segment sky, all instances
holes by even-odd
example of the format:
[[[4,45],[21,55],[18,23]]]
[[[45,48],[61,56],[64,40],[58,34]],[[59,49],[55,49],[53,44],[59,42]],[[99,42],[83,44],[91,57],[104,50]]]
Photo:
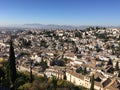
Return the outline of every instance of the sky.
[[[0,25],[4,25],[19,24],[30,24],[34,23],[47,24],[51,24],[68,25],[105,25],[109,26],[111,25],[116,26],[120,25],[120,0],[0,0]]]

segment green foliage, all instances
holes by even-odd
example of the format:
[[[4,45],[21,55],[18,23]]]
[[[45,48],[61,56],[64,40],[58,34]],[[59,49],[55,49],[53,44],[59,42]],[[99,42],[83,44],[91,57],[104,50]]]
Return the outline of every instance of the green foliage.
[[[105,32],[103,33],[95,33],[95,36],[99,38],[104,40],[104,42],[106,42],[110,39],[107,37],[107,33]]]
[[[63,58],[63,60],[65,63],[66,64],[70,62],[72,60],[65,58]]]
[[[30,64],[30,82],[31,84],[33,80],[32,69],[32,65],[33,61],[31,59]]]
[[[56,77],[52,77],[52,82],[51,82],[53,85],[54,90],[56,90],[57,86],[57,78]]]
[[[5,77],[5,73],[1,67],[0,69],[0,78],[4,78]]]
[[[120,76],[120,71],[119,69],[118,76],[119,78]]]
[[[4,69],[2,68],[0,68],[0,85],[2,86],[9,87],[9,83],[10,84],[8,81],[8,77],[6,77],[6,73]]]
[[[65,66],[65,61],[63,60],[52,60],[50,63],[51,66],[57,65],[58,66]]]
[[[18,89],[19,90],[31,90],[29,89],[31,84],[29,83],[25,83],[25,84],[20,86]]]
[[[23,85],[24,85],[24,84],[29,82],[29,73],[25,72],[26,73],[17,72],[17,78],[15,83],[15,87],[16,89]]]
[[[91,85],[90,90],[94,90],[94,75],[92,75],[91,80]]]
[[[19,77],[17,80],[15,85],[17,85],[15,87],[17,88],[22,85],[26,83],[26,80],[25,82],[24,77]]]
[[[78,73],[82,73],[80,74],[86,75],[88,73],[86,69],[86,67],[82,68],[80,67],[76,69],[77,74]]]
[[[115,70],[118,71],[119,69],[118,61],[117,61],[115,66]]]
[[[14,49],[12,44],[12,40],[11,39],[10,44],[9,56],[7,68],[7,73],[9,80],[9,82],[12,84],[10,85],[15,85],[14,84],[16,80],[17,74],[16,69],[15,58]],[[13,87],[15,86],[11,86]]]
[[[66,73],[65,71],[63,79],[66,80],[67,78]]]
[[[62,80],[58,80],[57,84],[58,86],[62,86],[64,83],[64,81]]]
[[[77,68],[76,71],[78,73],[82,73],[82,68],[80,67],[81,68]]]
[[[22,39],[21,44],[21,46],[27,48],[31,46],[31,41],[30,40]]]
[[[74,49],[74,53],[77,53],[79,51],[78,47],[75,46]]]
[[[26,55],[30,55],[26,52],[21,52],[16,56],[19,58]]]
[[[28,31],[27,33],[28,35],[33,34],[32,31]]]
[[[76,86],[75,86],[71,83],[64,80],[60,80],[56,79],[56,77],[49,78],[49,79],[42,77],[36,77],[34,81],[32,82],[34,83],[30,83],[32,84],[25,82],[27,83],[23,84],[16,89],[19,90],[62,90],[60,89],[67,90],[88,90],[86,88],[79,86],[80,87]]]
[[[112,60],[110,58],[107,64],[108,65],[113,65]]]
[[[0,68],[0,85],[2,86],[9,87],[10,84],[9,79],[7,73],[8,70],[7,70],[5,66],[8,64],[6,62],[3,66],[3,67]]]
[[[106,71],[109,73],[113,74],[114,73],[114,69],[115,68],[111,67]]]
[[[86,75],[87,73],[86,66],[85,68],[84,66],[83,73],[81,74]]]
[[[47,48],[48,46],[46,41],[45,40],[41,40],[40,43],[40,47],[44,47]]]
[[[99,30],[100,29],[97,25],[96,28],[96,30]]]
[[[118,45],[118,46],[115,51],[115,53],[119,58],[120,54],[120,41]]]
[[[82,33],[81,33],[77,31],[76,33],[75,31],[75,37],[83,38],[82,37]]]
[[[1,70],[0,68],[0,74],[1,72],[0,77],[1,75],[0,81],[0,85],[6,87],[8,87],[9,89],[9,87],[13,90],[18,86],[17,83],[17,79],[15,79],[19,77],[16,75],[18,75],[16,71],[16,67],[14,66],[15,64],[15,60],[13,47],[11,45],[10,47],[10,53],[9,60],[6,62],[4,64],[2,68]]]
[[[47,64],[47,62],[42,59],[40,63],[41,68],[42,66],[43,71],[48,67]]]

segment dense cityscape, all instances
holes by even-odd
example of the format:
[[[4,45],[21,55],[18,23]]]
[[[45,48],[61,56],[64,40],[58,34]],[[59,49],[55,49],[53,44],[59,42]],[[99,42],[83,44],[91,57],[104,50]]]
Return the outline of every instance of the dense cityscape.
[[[118,28],[112,28],[92,27],[88,27],[88,28],[81,30],[76,29],[74,30],[44,30],[46,29],[40,30],[26,30],[4,31],[0,31],[0,76],[1,80],[0,84],[4,87],[2,88],[8,87],[12,87],[7,84],[10,82],[6,82],[6,66],[8,61],[9,63],[11,49],[10,48],[11,44],[10,43],[11,41],[14,48],[14,53],[16,68],[17,73],[19,73],[17,79],[18,77],[20,78],[19,74],[24,77],[27,81],[14,80],[18,83],[13,82],[11,85],[15,84],[15,88],[19,90],[60,90],[61,88],[67,90],[102,90],[119,90],[120,88],[120,29]],[[49,80],[43,83],[40,83],[40,81],[36,81],[36,78],[42,79]],[[52,87],[50,83],[52,83],[54,87]],[[51,87],[53,89],[47,89]],[[39,86],[42,84],[44,86]],[[5,90],[9,90],[9,88],[7,89]],[[11,60],[14,59],[13,57]],[[32,84],[33,86],[31,87]]]

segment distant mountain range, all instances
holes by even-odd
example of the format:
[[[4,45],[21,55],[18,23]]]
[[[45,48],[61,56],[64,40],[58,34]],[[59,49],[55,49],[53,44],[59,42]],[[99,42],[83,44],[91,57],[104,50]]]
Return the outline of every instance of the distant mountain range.
[[[50,24],[46,25],[42,24],[25,24],[23,25],[12,25],[0,26],[0,29],[53,29],[51,30],[62,29],[67,30],[67,29],[71,30],[80,29],[84,29],[90,26],[86,26],[84,25],[80,26],[66,25],[60,25]],[[106,26],[109,27],[116,28],[120,28],[120,26]]]
[[[89,26],[80,26],[66,25],[60,25],[50,24],[46,25],[42,24],[25,24],[21,27],[26,28],[30,28],[43,29],[66,29],[64,30],[68,29],[72,30],[77,29],[84,29]]]

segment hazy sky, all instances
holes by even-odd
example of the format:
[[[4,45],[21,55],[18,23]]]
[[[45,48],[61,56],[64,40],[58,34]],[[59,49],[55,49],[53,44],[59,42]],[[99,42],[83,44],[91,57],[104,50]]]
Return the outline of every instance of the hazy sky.
[[[50,24],[58,24],[77,25],[120,25],[120,0],[0,0],[0,25],[13,24],[27,24],[33,23]]]

